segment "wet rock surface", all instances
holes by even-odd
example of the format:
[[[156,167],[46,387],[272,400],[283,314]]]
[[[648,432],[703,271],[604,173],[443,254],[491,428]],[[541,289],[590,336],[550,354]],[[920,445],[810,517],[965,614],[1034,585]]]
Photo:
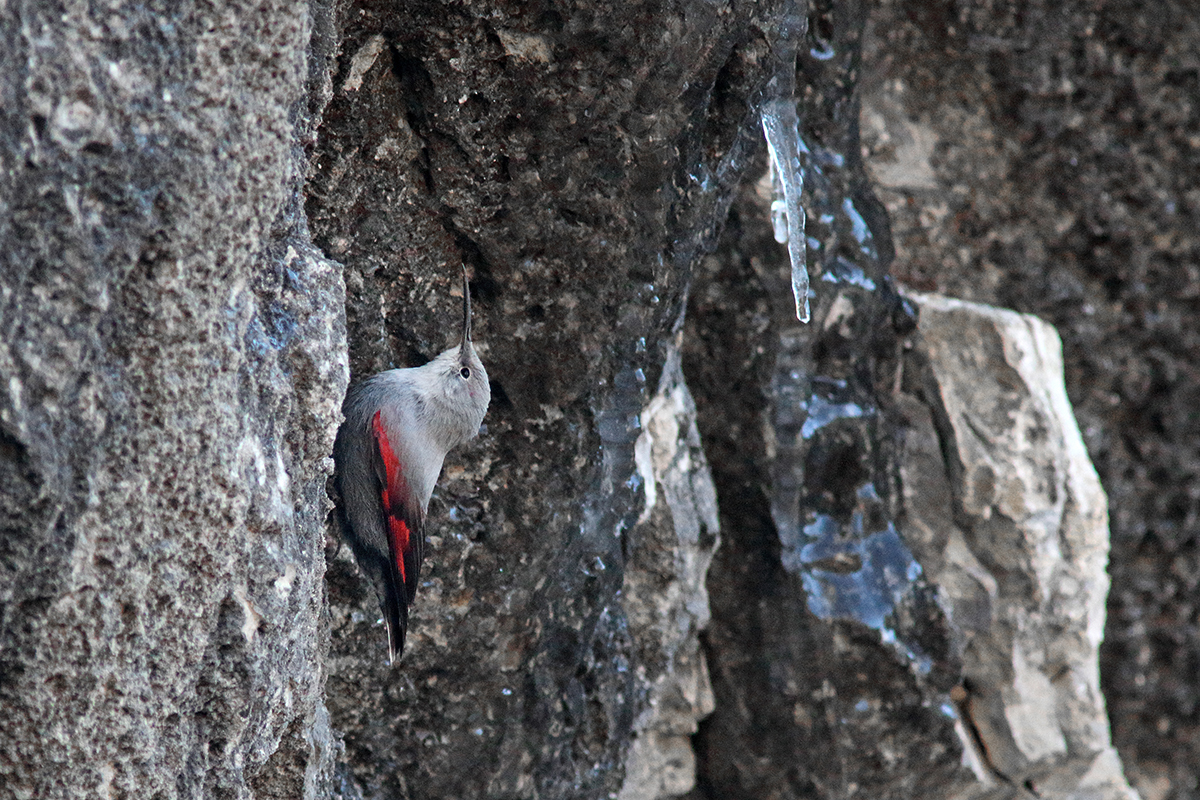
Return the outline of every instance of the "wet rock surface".
[[[804,150],[809,262],[813,275],[813,322],[805,327],[794,319],[785,254],[772,237],[765,192],[747,185],[733,208],[721,248],[698,269],[685,339],[685,370],[697,399],[702,433],[720,498],[722,541],[708,576],[713,618],[704,640],[716,699],[716,711],[702,723],[697,741],[700,796],[742,798],[863,794],[930,795],[969,787],[975,780],[962,764],[953,718],[941,707],[960,674],[950,626],[900,531],[897,389],[904,342],[916,323],[913,309],[896,293],[886,274],[892,253],[886,221],[866,183],[859,157],[854,89],[864,5],[816,5],[799,59],[798,83],[805,87],[799,109]]]

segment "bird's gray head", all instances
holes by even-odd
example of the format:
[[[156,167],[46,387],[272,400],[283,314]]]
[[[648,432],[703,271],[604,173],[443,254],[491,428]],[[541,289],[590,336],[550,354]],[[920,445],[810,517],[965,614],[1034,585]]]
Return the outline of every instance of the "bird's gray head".
[[[438,355],[433,361],[421,368],[425,393],[433,408],[434,426],[441,429],[434,434],[451,448],[474,437],[479,429],[490,401],[490,389],[488,375],[474,348],[471,337],[472,319],[469,286],[465,269],[463,275],[463,320],[459,343]]]

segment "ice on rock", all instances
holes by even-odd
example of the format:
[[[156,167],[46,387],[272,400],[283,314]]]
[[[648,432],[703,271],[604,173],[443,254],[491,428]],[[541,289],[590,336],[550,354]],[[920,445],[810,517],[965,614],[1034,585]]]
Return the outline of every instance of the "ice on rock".
[[[769,164],[773,194],[771,217],[776,242],[787,243],[791,267],[792,285],[798,320],[808,322],[810,318],[808,294],[809,282],[806,264],[805,215],[801,202],[803,174],[800,158],[801,147],[795,103],[791,100],[772,100],[764,105],[761,115],[763,128],[769,154]]]

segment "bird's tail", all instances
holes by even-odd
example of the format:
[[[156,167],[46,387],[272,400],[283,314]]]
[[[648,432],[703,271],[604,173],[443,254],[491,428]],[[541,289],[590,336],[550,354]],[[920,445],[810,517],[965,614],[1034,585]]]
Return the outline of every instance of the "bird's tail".
[[[390,561],[384,571],[384,587],[383,610],[389,638],[389,662],[394,664],[402,653],[405,642],[408,618],[408,606],[405,587],[395,563]]]

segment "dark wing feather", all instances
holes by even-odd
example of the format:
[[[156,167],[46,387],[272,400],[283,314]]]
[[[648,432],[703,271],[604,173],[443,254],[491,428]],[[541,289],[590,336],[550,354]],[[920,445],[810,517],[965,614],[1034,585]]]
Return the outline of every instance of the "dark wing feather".
[[[416,593],[423,556],[423,515],[419,506],[412,497],[400,462],[381,422],[381,412],[376,412],[372,422],[372,430],[376,444],[375,459],[376,474],[379,481],[384,530],[387,535],[390,557],[384,573],[385,594],[384,607],[389,633],[389,651],[393,662],[402,652],[406,634],[409,607]]]

